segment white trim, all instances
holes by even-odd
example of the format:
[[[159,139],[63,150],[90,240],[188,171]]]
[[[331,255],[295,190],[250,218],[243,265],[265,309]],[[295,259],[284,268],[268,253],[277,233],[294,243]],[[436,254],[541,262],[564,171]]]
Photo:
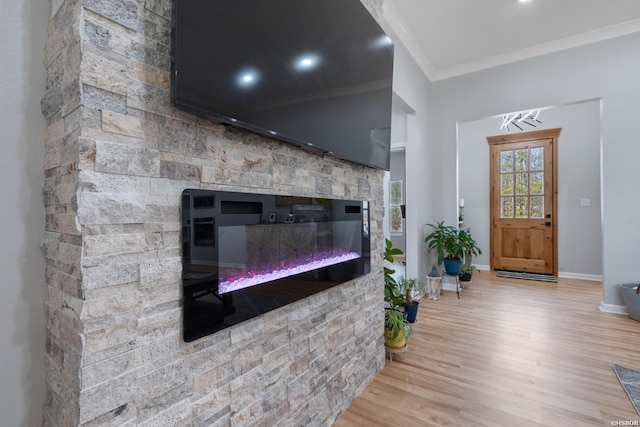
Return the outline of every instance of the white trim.
[[[383,5],[383,14],[384,22],[404,45],[428,79],[433,82],[479,71],[515,62],[569,49],[629,34],[640,31],[640,19],[634,20],[567,37],[562,39],[515,51],[502,54],[472,62],[441,69],[437,69],[432,63],[416,38],[391,2],[385,1]]]
[[[579,273],[563,272],[559,272],[557,276],[561,278],[576,279],[590,281],[595,281],[602,282],[603,278],[602,279],[602,275],[596,275]]]
[[[607,313],[617,314],[622,315],[628,315],[628,312],[626,306],[610,304],[608,304],[603,301],[602,300],[599,306],[600,311]]]
[[[462,75],[495,67],[560,51],[577,47],[625,35],[640,31],[640,19],[634,20],[591,31],[523,49],[483,59],[473,62],[438,70],[429,77],[432,82]]]
[[[396,143],[392,143],[390,146],[390,151],[393,153],[397,152],[401,152],[406,151],[407,143],[405,142],[400,142]]]
[[[383,1],[383,18],[385,23],[409,52],[411,57],[414,59],[427,78],[432,81],[432,77],[436,74],[436,70],[422,48],[419,42],[401,17],[394,5],[389,1]]]

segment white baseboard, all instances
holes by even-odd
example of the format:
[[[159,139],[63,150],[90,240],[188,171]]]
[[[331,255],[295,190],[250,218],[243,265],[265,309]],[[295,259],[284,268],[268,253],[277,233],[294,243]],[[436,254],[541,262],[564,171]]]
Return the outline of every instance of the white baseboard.
[[[596,275],[577,273],[563,272],[559,272],[557,277],[563,278],[576,279],[590,281],[597,281],[602,282],[602,276],[600,275]]]
[[[599,307],[602,312],[624,315],[628,315],[628,312],[626,306],[610,304],[605,303],[602,300],[599,306]]]

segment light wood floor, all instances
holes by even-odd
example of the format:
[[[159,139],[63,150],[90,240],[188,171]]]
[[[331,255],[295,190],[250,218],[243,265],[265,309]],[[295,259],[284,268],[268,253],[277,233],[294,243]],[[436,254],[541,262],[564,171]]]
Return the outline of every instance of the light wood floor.
[[[640,420],[611,367],[615,363],[640,370],[640,323],[624,316],[600,312],[601,284],[596,282],[562,279],[557,284],[516,279],[497,278],[494,273],[483,271],[474,275],[472,284],[462,291],[461,300],[452,292],[445,292],[439,301],[422,301],[407,353],[402,357],[395,356],[374,380],[335,423],[334,427],[355,426],[610,426],[617,420]]]

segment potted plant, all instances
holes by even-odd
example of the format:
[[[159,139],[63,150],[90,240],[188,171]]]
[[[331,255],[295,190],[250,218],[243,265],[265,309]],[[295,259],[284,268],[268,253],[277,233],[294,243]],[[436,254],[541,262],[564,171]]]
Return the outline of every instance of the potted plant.
[[[460,281],[465,282],[470,282],[473,274],[477,269],[474,265],[468,264],[464,264],[461,266]]]
[[[393,247],[391,240],[385,238],[385,249],[383,255],[383,259],[390,263],[394,263],[394,256],[403,254],[403,251],[401,249]],[[385,296],[387,292],[387,287],[392,288],[397,285],[393,275],[395,272],[395,270],[386,266],[383,266],[384,271],[385,289]]]
[[[427,291],[425,284],[414,278],[409,278],[401,277],[397,282],[397,293],[398,298],[402,303],[409,323],[415,323],[419,305],[419,301],[424,297]]]
[[[460,230],[456,227],[445,225],[443,220],[435,224],[428,224],[433,230],[424,239],[428,246],[429,250],[435,249],[438,256],[438,264],[444,264],[447,274],[454,275],[459,275],[463,260],[465,255],[478,255],[482,253],[476,241],[465,230]]]
[[[385,307],[395,307],[399,306],[402,307],[403,303],[400,290],[397,282],[393,276],[395,270],[386,266],[383,266],[384,272],[385,287],[384,289]],[[389,239],[385,239],[385,250],[382,258],[390,263],[394,262],[394,256],[404,254],[401,249],[393,247],[392,243]]]
[[[385,282],[384,293],[384,308],[385,312],[384,329],[384,333],[385,345],[390,348],[397,349],[402,348],[406,346],[406,342],[412,332],[411,326],[407,323],[406,314],[404,311],[402,294],[398,283],[393,276],[395,270],[384,265],[384,278]],[[389,239],[385,239],[385,250],[382,258],[390,263],[394,261],[394,256],[403,254],[402,250],[393,247],[392,243]]]
[[[385,344],[388,347],[395,349],[406,347],[407,340],[410,336],[412,332],[412,327],[407,323],[404,312],[398,310],[398,306],[391,308],[385,308],[384,334]]]

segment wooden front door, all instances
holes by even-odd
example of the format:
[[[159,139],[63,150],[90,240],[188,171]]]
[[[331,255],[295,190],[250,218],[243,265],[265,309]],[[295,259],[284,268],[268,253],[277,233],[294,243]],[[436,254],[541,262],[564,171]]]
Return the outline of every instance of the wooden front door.
[[[530,273],[547,274],[557,276],[557,168],[556,163],[558,139],[561,129],[546,130],[487,137],[490,148],[490,215],[491,221],[490,260],[492,270],[505,270]]]

